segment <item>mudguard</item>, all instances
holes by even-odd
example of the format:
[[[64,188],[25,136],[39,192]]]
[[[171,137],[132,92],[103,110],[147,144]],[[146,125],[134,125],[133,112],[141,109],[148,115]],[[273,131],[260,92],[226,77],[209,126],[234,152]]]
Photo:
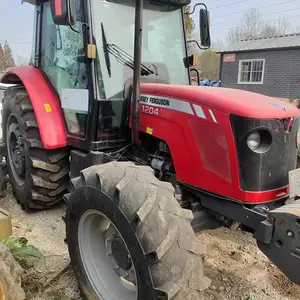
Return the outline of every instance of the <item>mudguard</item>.
[[[54,149],[63,147],[67,145],[67,137],[59,100],[40,70],[31,66],[20,66],[12,68],[1,78],[0,82],[8,84],[19,84],[24,85],[30,97],[37,121],[43,146],[47,149]]]

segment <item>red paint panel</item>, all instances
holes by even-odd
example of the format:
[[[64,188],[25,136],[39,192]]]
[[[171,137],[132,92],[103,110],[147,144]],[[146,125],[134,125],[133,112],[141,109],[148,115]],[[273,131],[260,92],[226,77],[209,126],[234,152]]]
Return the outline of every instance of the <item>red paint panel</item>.
[[[229,156],[227,139],[225,129],[217,124],[212,124],[207,122],[203,122],[200,118],[196,119],[194,118],[190,118],[189,122],[196,141],[201,159],[203,163],[203,167],[207,170],[221,177],[228,182],[232,182],[231,168],[231,164]]]
[[[206,132],[202,137],[205,144],[207,141],[206,136],[210,134],[209,128],[216,125],[212,119],[202,120],[196,116],[165,108],[159,106],[159,115],[152,115],[143,113],[141,108],[140,125],[141,131],[146,132],[149,127],[153,129],[153,135],[165,141],[168,145],[170,149],[176,170],[176,175],[179,181],[192,185],[198,188],[243,201],[244,197],[244,191],[240,190],[239,185],[239,174],[237,164],[235,164],[235,156],[232,157],[229,151],[229,155],[231,163],[231,171],[225,171],[226,163],[219,160],[221,166],[216,166],[215,162],[217,162],[218,158],[216,152],[212,153],[210,158],[214,157],[215,161],[212,168],[206,168],[205,164],[199,150],[198,142],[190,125],[190,121],[198,123],[197,127],[206,122]],[[231,138],[232,133],[227,131],[229,123],[228,115],[221,112],[213,111],[219,123],[224,129],[224,133],[229,144],[234,142]],[[202,106],[207,116],[209,116],[208,109]],[[223,172],[222,176],[217,172]]]
[[[21,66],[10,69],[2,78],[1,83],[18,83],[22,82],[26,88],[31,100],[37,120],[42,141],[45,148],[50,149],[54,149],[63,147],[67,145],[67,138],[60,105],[58,99],[43,76],[39,69],[29,66]]]
[[[181,86],[157,84],[143,84],[140,90],[144,93],[169,97],[173,97],[191,102],[203,104],[209,106],[226,113],[235,114],[241,116],[245,116],[249,118],[279,118],[296,117],[299,113],[298,109],[292,105],[274,98],[251,92],[241,90],[217,87],[193,86]],[[276,106],[276,104],[285,106],[286,110],[283,109]]]
[[[259,203],[271,201],[281,198],[289,193],[287,186],[273,190],[261,192],[250,192],[240,189],[239,169],[234,137],[232,131],[229,116],[231,112],[254,118],[279,118],[297,116],[298,110],[286,103],[287,112],[267,102],[271,99],[275,102],[277,100],[265,96],[250,93],[251,102],[242,99],[240,104],[235,105],[240,93],[233,91],[232,98],[227,94],[212,91],[213,87],[203,88],[199,87],[173,86],[154,84],[142,84],[140,93],[182,100],[191,103],[192,113],[186,113],[163,107],[158,107],[158,114],[145,113],[141,108],[140,123],[140,130],[147,133],[147,128],[152,128],[152,135],[165,141],[170,149],[174,163],[178,180],[204,190],[246,203]],[[199,118],[192,104],[200,105],[207,119]],[[268,103],[262,104],[265,111],[260,109],[252,111],[251,107],[259,104],[261,100]],[[209,109],[213,112],[216,122],[212,118]]]
[[[245,192],[245,197],[244,202],[249,203],[263,203],[272,200],[280,199],[289,195],[289,186],[285,186],[285,187],[273,190],[266,191],[262,192]]]
[[[62,14],[62,4],[61,0],[55,0],[55,13],[57,16],[61,16]]]

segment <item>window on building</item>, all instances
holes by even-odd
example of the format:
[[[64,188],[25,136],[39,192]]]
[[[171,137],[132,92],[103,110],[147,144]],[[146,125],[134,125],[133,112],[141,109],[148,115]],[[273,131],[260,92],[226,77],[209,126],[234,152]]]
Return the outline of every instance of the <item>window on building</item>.
[[[265,59],[252,59],[250,60],[241,60],[239,61],[238,80],[238,84],[262,84],[263,82],[264,77]]]

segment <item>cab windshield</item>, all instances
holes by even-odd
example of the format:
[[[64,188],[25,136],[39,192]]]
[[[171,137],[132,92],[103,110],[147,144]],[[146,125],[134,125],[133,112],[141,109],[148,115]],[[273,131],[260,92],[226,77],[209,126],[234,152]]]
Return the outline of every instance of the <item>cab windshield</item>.
[[[124,1],[108,1],[92,0],[92,16],[94,36],[96,41],[98,55],[96,68],[99,84],[100,97],[103,99],[111,99],[122,98],[122,93],[126,80],[133,77],[133,72],[132,68],[124,63],[124,59],[120,61],[115,55],[121,52],[130,55],[133,59],[134,51],[134,32],[135,12],[134,1],[130,0]],[[153,74],[142,76],[141,82],[154,82],[178,85],[189,85],[188,70],[184,67],[183,58],[186,57],[186,50],[184,38],[181,9],[170,5],[157,5],[144,0],[143,25],[142,64],[151,70]],[[108,45],[113,45],[115,54],[109,53],[109,65],[104,53],[105,40],[103,42],[103,30],[105,33],[106,41]]]

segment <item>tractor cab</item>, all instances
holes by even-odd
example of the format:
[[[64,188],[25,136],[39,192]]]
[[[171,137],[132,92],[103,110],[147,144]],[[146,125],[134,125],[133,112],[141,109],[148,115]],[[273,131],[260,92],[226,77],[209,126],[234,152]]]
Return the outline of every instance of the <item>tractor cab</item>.
[[[74,1],[26,1],[36,5],[35,39],[32,64],[42,70],[57,92],[60,99],[67,130],[69,144],[80,148],[97,150],[119,146],[128,141],[129,115],[132,96],[134,61],[135,13],[135,1],[131,0],[122,1],[118,0],[110,0],[106,1],[94,0],[87,1],[78,0]],[[189,66],[185,63],[187,59],[187,46],[184,25],[184,14],[183,7],[191,1],[143,1],[143,22],[142,27],[143,43],[138,46],[142,48],[141,73],[141,83],[159,83],[175,85],[190,85]]]

